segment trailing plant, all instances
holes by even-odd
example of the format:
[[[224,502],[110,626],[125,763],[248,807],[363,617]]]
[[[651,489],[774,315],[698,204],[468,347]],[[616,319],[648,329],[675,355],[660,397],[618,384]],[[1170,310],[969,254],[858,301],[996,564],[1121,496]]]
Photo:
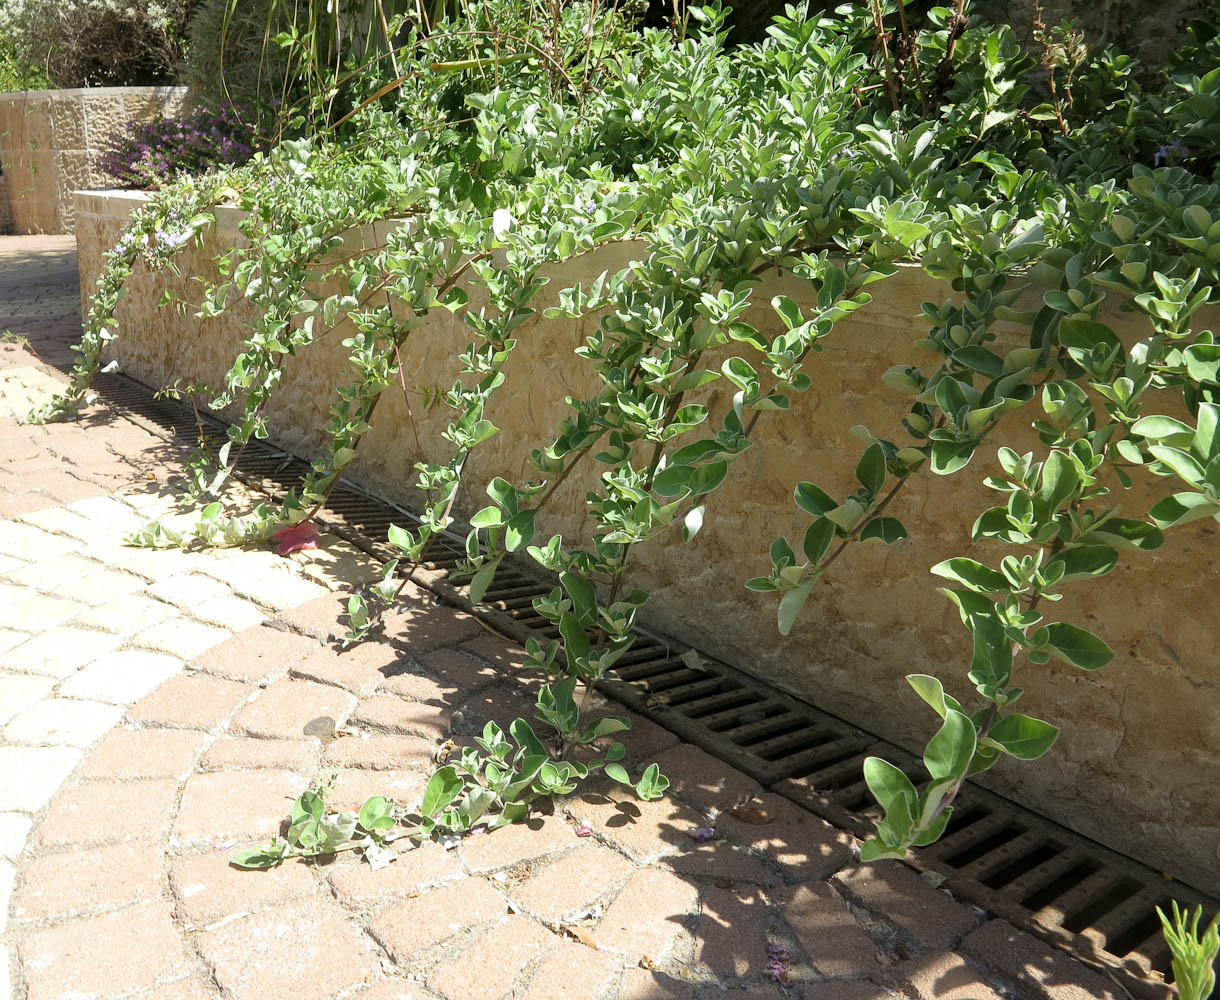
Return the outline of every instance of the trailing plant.
[[[777,594],[779,631],[789,633],[817,584],[855,544],[900,540],[903,487],[915,474],[960,475],[984,444],[998,448],[997,503],[977,513],[971,539],[1011,551],[991,564],[962,555],[934,566],[969,635],[971,703],[930,675],[909,680],[941,721],[925,752],[926,779],[871,758],[864,776],[887,813],[864,857],[896,857],[941,835],[965,779],[1007,758],[1036,760],[1057,737],[1055,725],[1014,711],[1020,673],[1056,658],[1090,671],[1113,657],[1105,642],[1072,622],[1042,619],[1065,586],[1111,573],[1121,552],[1154,549],[1171,526],[1220,513],[1220,347],[1196,319],[1220,277],[1220,194],[1211,153],[1195,147],[1157,159],[1165,121],[1193,136],[1211,127],[1209,47],[1195,39],[1191,67],[1156,93],[1124,93],[1129,66],[1111,52],[1073,54],[1072,100],[1047,109],[1028,87],[1029,60],[1006,29],[966,21],[967,5],[930,12],[926,26],[903,31],[901,89],[872,58],[902,6],[863,4],[841,18],[778,17],[764,43],[725,51],[723,11],[691,8],[692,32],[628,31],[620,15],[592,4],[566,7],[545,25],[506,18],[502,34],[487,19],[500,8],[474,6],[465,25],[438,24],[399,50],[400,72],[350,109],[343,129],[280,143],[263,159],[153,201],[103,278],[72,389],[48,414],[69,413],[83,398],[125,274],[162,243],[146,238],[173,212],[178,233],[201,229],[221,195],[249,212],[241,227],[249,245],[218,257],[219,280],[191,303],[204,317],[227,313],[240,299],[258,314],[212,405],[241,407],[227,445],[192,474],[204,513],[193,532],[147,528],[144,543],[244,543],[311,520],[356,460],[385,392],[402,393],[408,413],[437,393],[412,383],[418,330],[444,310],[466,333],[438,402],[448,408],[448,460],[433,460],[413,429],[421,523],[389,531],[400,557],[349,604],[350,641],[371,636],[438,534],[453,526],[473,450],[496,438],[488,402],[510,382],[508,359],[531,326],[547,267],[616,241],[634,240],[628,265],[557,293],[549,318],[587,321],[577,356],[596,385],[534,449],[529,481],[474,484],[490,500],[471,516],[463,566],[477,604],[506,560],[528,558],[556,575],[557,587],[533,604],[558,637],[527,644],[529,666],[549,674],[536,707],[547,738],[519,719],[506,734],[493,727],[434,775],[417,832],[452,833],[520,818],[536,795],[563,794],[595,771],[632,782],[619,760],[590,748],[622,722],[588,718],[591,691],[629,648],[646,599],[632,560],[638,546],[670,534],[694,543],[735,460],[754,445],[760,420],[779,420],[816,376],[812,364],[841,319],[869,306],[869,287],[912,258],[954,287],[955,299],[923,305],[922,359],[898,358],[881,383],[910,399],[901,443],[864,428],[854,483],[796,484],[794,501],[812,520],[798,544],[778,538],[751,589]],[[243,517],[217,498],[246,441],[268,434],[263,410],[293,356],[340,337],[351,366],[330,407],[329,446],[297,490]],[[548,503],[579,476],[585,487],[585,535],[543,537]],[[1110,291],[1126,296],[1147,327],[1138,344],[1124,343],[1100,318]],[[1186,483],[1145,511],[1122,506],[1126,490],[1149,477]],[[782,273],[804,284],[804,295],[755,302],[762,277]],[[1023,410],[1039,448],[1019,453],[1009,432]],[[645,769],[632,785],[646,799],[664,790],[663,776]],[[386,228],[384,239],[365,242],[360,227]]]
[[[230,860],[235,867],[250,869],[265,869],[273,867],[292,857],[313,858],[327,856],[347,850],[358,850],[374,869],[382,867],[394,858],[386,845],[397,837],[393,801],[381,796],[372,796],[365,800],[358,812],[344,811],[330,814],[325,807],[326,786],[320,786],[300,794],[294,801],[285,839],[275,837],[269,844],[237,852]]]

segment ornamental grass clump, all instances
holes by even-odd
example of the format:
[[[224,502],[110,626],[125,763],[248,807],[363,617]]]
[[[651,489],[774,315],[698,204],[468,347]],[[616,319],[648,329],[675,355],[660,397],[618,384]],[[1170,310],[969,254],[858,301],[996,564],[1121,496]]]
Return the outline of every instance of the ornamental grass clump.
[[[227,104],[215,110],[199,107],[177,117],[161,116],[151,121],[134,124],[127,132],[115,132],[103,146],[97,162],[98,168],[113,177],[120,187],[158,189],[185,175],[201,174],[220,166],[241,166],[267,144],[258,137],[257,120],[248,110]]]

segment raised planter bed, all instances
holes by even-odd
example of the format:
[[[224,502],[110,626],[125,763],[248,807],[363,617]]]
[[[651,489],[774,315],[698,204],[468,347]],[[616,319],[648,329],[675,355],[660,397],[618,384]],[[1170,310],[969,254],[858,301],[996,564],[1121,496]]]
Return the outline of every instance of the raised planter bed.
[[[911,670],[936,674],[961,695],[968,642],[951,605],[936,593],[928,567],[948,556],[968,553],[968,522],[994,499],[975,470],[966,478],[917,477],[894,508],[912,537],[891,547],[862,546],[819,587],[787,640],[776,632],[774,602],[741,588],[744,578],[765,570],[767,545],[778,534],[796,536],[806,523],[791,504],[792,485],[804,477],[848,487],[862,444],[830,429],[861,424],[899,441],[906,401],[880,384],[880,373],[899,360],[922,361],[913,350],[920,301],[945,299],[952,290],[913,267],[870,289],[877,300],[842,324],[808,365],[815,384],[785,415],[760,422],[757,446],[736,462],[695,544],[641,549],[634,555],[638,583],[652,591],[648,620],[659,629],[715,654],[843,718],[913,749],[925,740],[933,722],[900,678]],[[1029,670],[1025,711],[1063,725],[1062,738],[1050,756],[1030,766],[1000,766],[984,783],[1059,822],[1210,892],[1220,891],[1220,799],[1220,687],[1214,680],[1214,621],[1183,614],[1185,588],[1207,578],[1220,527],[1204,520],[1172,533],[1157,553],[1127,555],[1114,574],[1090,588],[1075,588],[1049,614],[1085,625],[1108,640],[1117,653],[1114,662],[1094,675],[1055,663]],[[202,250],[189,249],[181,261],[182,277],[138,268],[119,307],[120,336],[112,351],[126,372],[156,387],[180,379],[219,385],[242,337],[238,319],[197,321],[191,310],[156,306],[166,286],[188,302],[196,301],[215,254],[241,241],[237,213],[223,209]],[[472,457],[456,513],[467,516],[483,504],[482,486],[495,475],[523,482],[530,449],[544,446],[563,411],[563,394],[589,394],[592,382],[571,352],[585,337],[586,326],[537,318],[519,330],[520,342],[489,414],[502,434]],[[307,457],[320,451],[332,391],[348,377],[340,329],[290,361],[268,416],[273,439]],[[441,459],[446,413],[414,406],[422,455],[400,394],[388,393],[362,446],[354,476],[384,494],[410,501],[414,462]],[[87,295],[128,214],[144,197],[132,192],[80,192],[76,204],[83,293]],[[455,376],[454,353],[467,343],[461,323],[442,311],[411,337],[408,385],[443,386]],[[559,289],[629,261],[637,247],[625,243],[557,268],[539,306],[554,302]],[[579,531],[587,481],[573,475],[538,526],[542,535]],[[777,282],[754,293],[761,304],[781,290],[800,301],[804,292],[798,282]],[[1123,333],[1138,336],[1138,318],[1114,310],[1104,318]],[[376,243],[389,223],[352,233],[351,242]],[[728,405],[728,392],[713,389],[705,398],[715,413]],[[764,330],[777,323],[765,308],[752,318]],[[983,448],[974,461],[986,462],[993,449]],[[1199,322],[1215,327],[1216,312]]]
[[[180,108],[186,96],[186,87],[101,87],[0,94],[0,162],[5,182],[0,191],[7,204],[0,208],[0,221],[7,221],[11,233],[74,233],[72,191],[102,185],[108,180],[94,165],[102,144],[117,130]]]

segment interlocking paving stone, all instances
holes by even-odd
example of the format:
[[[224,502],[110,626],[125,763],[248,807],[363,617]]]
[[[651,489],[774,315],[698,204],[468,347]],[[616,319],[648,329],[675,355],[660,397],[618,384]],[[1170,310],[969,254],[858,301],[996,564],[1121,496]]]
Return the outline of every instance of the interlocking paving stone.
[[[194,665],[205,672],[238,680],[260,681],[286,672],[289,667],[317,648],[317,643],[310,639],[268,627],[259,626],[247,629],[217,645],[194,659]]]
[[[211,923],[240,912],[255,913],[267,907],[291,902],[318,892],[318,883],[305,863],[293,860],[267,871],[245,871],[230,866],[230,859],[236,848],[176,858],[170,861],[169,880],[176,900],[178,916],[190,926]]]
[[[203,734],[196,731],[155,728],[141,729],[122,728],[113,730],[92,748],[78,774],[84,778],[155,779],[182,779],[190,772],[206,738]]]
[[[42,808],[81,759],[82,751],[71,747],[44,747],[0,746],[0,802],[8,809],[33,813]]]
[[[515,914],[490,929],[463,954],[428,977],[427,985],[454,1000],[494,1000],[505,993],[525,967],[549,946],[554,938],[537,923]]]
[[[160,901],[32,932],[21,939],[18,948],[24,969],[29,1000],[99,1000],[111,996],[125,996],[168,980],[181,979],[189,973],[182,939],[173,922],[170,905]]]
[[[432,889],[417,897],[386,905],[369,925],[374,936],[399,964],[403,964],[425,949],[458,933],[467,927],[477,925],[507,912],[507,900],[493,890],[481,878],[473,877]]]
[[[769,917],[764,891],[754,887],[735,890],[707,887],[702,890],[700,915],[694,929],[697,942],[695,960],[716,975],[730,978],[750,975],[765,976],[768,960],[767,952]]]
[[[472,872],[485,873],[573,849],[588,841],[577,837],[574,828],[559,815],[534,815],[525,822],[504,827],[483,835],[465,838],[457,849],[464,864]]]
[[[13,743],[65,745],[84,748],[92,744],[110,729],[123,715],[122,707],[104,703],[56,698],[49,698],[36,703],[15,716],[4,728],[4,739]]]
[[[627,880],[634,870],[630,862],[605,846],[587,843],[579,849],[536,869],[528,878],[513,889],[512,898],[522,909],[546,923],[557,926],[565,916],[584,910],[593,902]]]
[[[177,781],[172,780],[88,781],[76,785],[56,797],[34,833],[34,842],[43,847],[55,847],[160,840],[172,813],[178,787]]]
[[[184,662],[179,658],[169,654],[129,648],[106,653],[68,679],[60,688],[61,693],[69,696],[126,705],[137,700],[155,689],[163,682],[181,671]]]
[[[960,938],[976,927],[979,922],[968,909],[958,904],[946,893],[933,887],[910,868],[898,861],[881,861],[843,871],[833,877],[832,884],[850,900],[875,913],[881,914],[927,949],[943,950],[954,947]]]
[[[33,822],[30,817],[18,813],[8,812],[0,812],[0,858],[14,860],[21,854]]]
[[[38,856],[26,866],[15,912],[17,919],[38,920],[156,900],[163,892],[161,883],[163,856],[160,843],[123,844]]]
[[[324,1000],[340,990],[359,984],[380,970],[377,957],[369,939],[342,918],[335,903],[319,899],[309,899],[259,912],[201,933],[195,938],[200,954],[227,995],[242,1000]]]
[[[172,836],[183,843],[267,836],[278,833],[281,823],[289,815],[292,802],[308,783],[300,774],[284,770],[267,770],[254,772],[243,771],[198,773],[187,781],[172,829]]]
[[[815,969],[824,976],[844,975],[879,968],[881,964],[876,945],[851,914],[841,896],[824,882],[812,882],[791,887],[780,892],[774,897],[788,925],[792,929]]]
[[[677,876],[652,869],[644,869],[636,873],[610,905],[594,931],[594,937],[599,948],[619,953],[634,959],[646,958],[656,964],[664,959],[685,927],[694,923],[693,914],[697,906],[698,889]]]
[[[620,971],[620,964],[610,957],[571,940],[561,940],[545,956],[533,974],[522,1000],[571,1000],[578,993],[591,998],[601,996],[609,987]]]
[[[360,908],[393,900],[402,900],[419,893],[427,888],[464,878],[464,874],[452,851],[447,851],[435,842],[425,842],[414,849],[399,853],[396,860],[387,868],[374,871],[367,863],[354,859],[344,859],[332,867],[327,878],[338,900],[349,907]]]
[[[109,652],[117,646],[119,639],[101,632],[71,627],[56,628],[52,627],[10,650],[0,658],[0,668],[63,678],[68,677],[81,667]],[[42,623],[50,626],[51,622]],[[37,618],[30,621],[38,622]]]
[[[130,718],[159,724],[204,729],[211,729],[236,711],[238,707],[258,690],[250,685],[203,674],[183,673],[165,682],[130,708],[128,714]]]
[[[307,724],[320,717],[330,718],[332,726],[342,726],[357,701],[352,695],[335,687],[303,681],[285,679],[271,683],[254,701],[242,708],[233,721],[232,726],[237,732],[264,738],[297,738],[303,735]]]

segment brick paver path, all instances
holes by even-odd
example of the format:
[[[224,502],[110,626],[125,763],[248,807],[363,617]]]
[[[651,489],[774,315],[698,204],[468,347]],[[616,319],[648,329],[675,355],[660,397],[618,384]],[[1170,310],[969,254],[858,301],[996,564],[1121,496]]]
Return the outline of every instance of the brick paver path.
[[[0,853],[0,987],[21,1000],[205,1000],[437,1000],[794,997],[822,1000],[1118,999],[1109,982],[1004,923],[961,905],[902,864],[857,865],[851,838],[639,717],[627,764],[658,760],[675,783],[670,797],[642,804],[604,780],[519,827],[468,838],[451,851],[425,843],[377,872],[349,853],[322,865],[292,861],[271,872],[240,872],[226,863],[231,851],[275,834],[295,794],[312,783],[328,781],[332,806],[351,809],[372,793],[415,805],[439,748],[496,721],[528,713],[537,682],[519,672],[522,650],[417,589],[387,627],[388,640],[340,652],[333,641],[346,587],[374,570],[360,554],[333,537],[316,553],[146,551],[123,546],[124,532],[171,509],[172,479],[185,453],[98,406],[72,424],[25,428],[14,419],[63,379],[20,348],[0,344]],[[0,239],[0,310],[49,362],[62,365],[74,325],[71,240]]]

